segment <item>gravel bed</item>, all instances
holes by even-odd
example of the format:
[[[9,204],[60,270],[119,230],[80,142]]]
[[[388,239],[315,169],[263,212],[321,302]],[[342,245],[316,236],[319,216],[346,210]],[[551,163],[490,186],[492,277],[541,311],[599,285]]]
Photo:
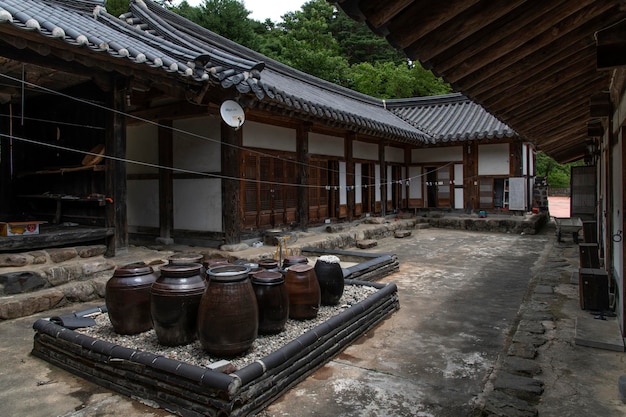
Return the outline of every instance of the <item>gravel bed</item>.
[[[313,328],[378,291],[376,287],[357,285],[346,285],[338,306],[321,306],[315,319],[301,321],[289,319],[286,324],[285,330],[278,334],[272,335],[259,335],[251,347],[245,354],[232,358],[223,358],[211,356],[203,350],[199,341],[197,340],[190,344],[176,347],[163,346],[158,343],[154,329],[137,335],[122,335],[115,333],[106,313],[95,317],[96,326],[75,330],[91,337],[129,348],[149,352],[200,367],[207,367],[212,363],[224,359],[230,361],[235,368],[240,369],[251,363],[268,355]]]

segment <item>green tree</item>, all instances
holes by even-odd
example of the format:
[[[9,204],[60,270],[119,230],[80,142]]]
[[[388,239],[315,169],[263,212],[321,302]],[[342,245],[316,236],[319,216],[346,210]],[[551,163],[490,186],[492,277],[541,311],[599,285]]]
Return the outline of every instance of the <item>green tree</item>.
[[[192,6],[185,0],[177,6],[173,6],[171,10],[193,22],[239,44],[255,49],[258,45],[258,35],[256,31],[259,23],[247,18],[251,12],[246,9],[243,3],[237,0],[208,0],[196,7]]]
[[[129,0],[107,0],[106,4],[106,8],[108,13],[114,16],[119,16],[124,13],[126,13],[129,9]]]
[[[570,187],[571,167],[580,165],[584,162],[580,161],[564,164],[560,164],[543,152],[540,151],[536,153],[536,170],[537,176],[541,176],[546,177],[550,187],[557,188],[565,188]]]

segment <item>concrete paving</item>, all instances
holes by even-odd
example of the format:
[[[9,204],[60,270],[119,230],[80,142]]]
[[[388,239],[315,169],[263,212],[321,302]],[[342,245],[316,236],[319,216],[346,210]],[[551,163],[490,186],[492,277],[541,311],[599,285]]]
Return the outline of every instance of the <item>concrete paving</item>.
[[[618,377],[626,372],[624,353],[575,344],[577,322],[595,320],[592,316],[578,307],[578,289],[571,275],[577,271],[578,246],[570,241],[556,242],[553,224],[537,235],[525,235],[433,229],[415,230],[410,237],[380,239],[377,246],[367,252],[393,252],[400,258],[400,271],[383,279],[387,282],[395,282],[399,287],[400,310],[269,406],[261,415],[269,417],[290,416],[461,416],[491,415],[514,416],[624,416],[626,408],[618,396]],[[112,392],[70,374],[30,355],[33,337],[32,323],[39,317],[46,317],[102,304],[91,302],[37,315],[0,323],[0,416],[167,416],[166,411]],[[619,332],[614,319],[608,318],[607,332]]]

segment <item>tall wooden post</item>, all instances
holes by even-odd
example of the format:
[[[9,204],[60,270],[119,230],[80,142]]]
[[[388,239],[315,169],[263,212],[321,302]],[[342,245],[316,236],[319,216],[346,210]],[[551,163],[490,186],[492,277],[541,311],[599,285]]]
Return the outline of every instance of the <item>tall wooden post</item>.
[[[115,229],[114,235],[107,240],[107,249],[106,256],[115,256],[116,252],[127,250],[129,244],[128,237],[128,226],[126,202],[127,198],[126,165],[124,161],[126,157],[126,119],[124,115],[127,91],[127,82],[125,78],[116,77],[112,81],[113,86],[110,98],[110,106],[113,110],[107,120],[107,127],[105,137],[105,144],[106,154],[117,159],[106,159],[105,195],[113,199],[113,203],[106,206],[105,227]]]
[[[159,168],[159,216],[160,236],[157,240],[162,243],[169,244],[174,243],[171,234],[174,227],[173,204],[173,171],[169,168],[173,167],[173,141],[172,120],[161,120],[159,123],[158,133],[159,155],[159,165],[167,168]]]
[[[243,138],[242,129],[235,130],[222,121],[221,128],[221,172],[226,178],[222,179],[222,218],[225,244],[235,244],[240,242],[241,234],[241,210],[240,181],[236,179],[240,177],[241,154],[242,138]]]
[[[310,124],[300,123],[296,131],[296,140],[297,146],[296,150],[297,156],[297,179],[299,186],[297,192],[297,205],[298,223],[301,230],[306,231],[309,223],[309,205],[308,178],[309,151],[308,140],[308,132],[310,128]]]

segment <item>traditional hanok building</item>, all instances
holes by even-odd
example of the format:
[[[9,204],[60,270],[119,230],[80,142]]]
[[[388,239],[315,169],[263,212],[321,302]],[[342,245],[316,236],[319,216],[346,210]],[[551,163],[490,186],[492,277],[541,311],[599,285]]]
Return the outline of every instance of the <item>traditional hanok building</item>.
[[[0,0],[0,69],[1,146],[0,215],[2,221],[47,221],[38,234],[24,233],[0,240],[0,250],[17,250],[107,239],[110,255],[125,248],[132,238],[191,243],[235,243],[269,229],[309,226],[407,210],[435,208],[458,209],[528,210],[533,173],[533,147],[481,108],[458,94],[420,99],[384,101],[348,90],[290,68],[206,30],[148,0],[131,0],[129,12],[118,18],[107,13],[102,0]]]

